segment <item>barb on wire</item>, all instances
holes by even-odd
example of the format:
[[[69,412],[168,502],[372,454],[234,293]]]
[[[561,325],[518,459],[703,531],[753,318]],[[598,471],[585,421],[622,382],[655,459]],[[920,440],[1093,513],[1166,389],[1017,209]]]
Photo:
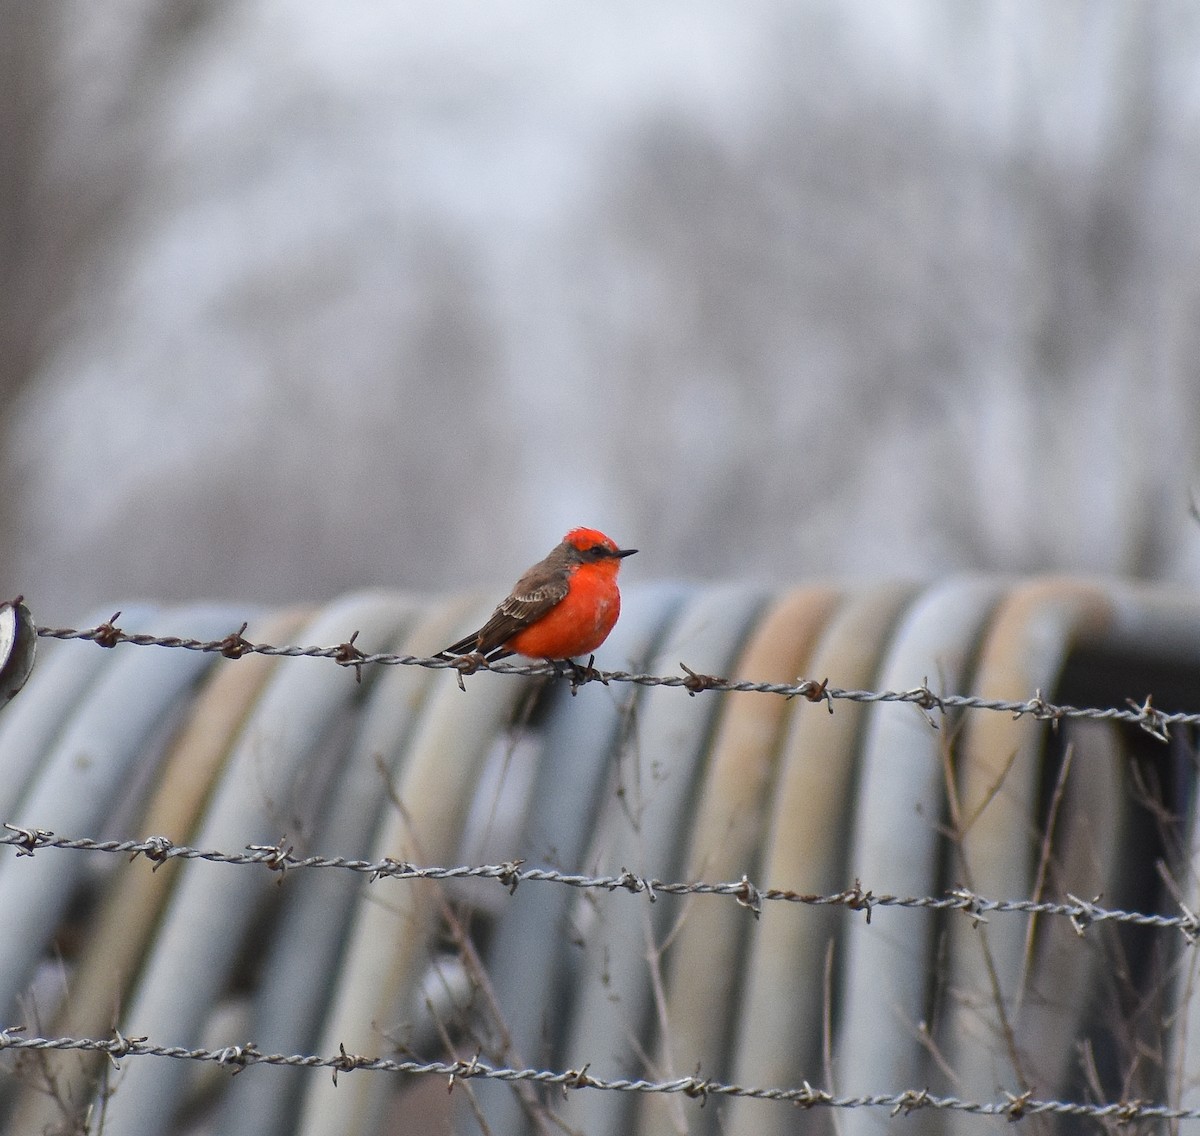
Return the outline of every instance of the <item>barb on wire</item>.
[[[854,1096],[836,1095],[805,1082],[799,1087],[754,1087],[690,1076],[664,1080],[600,1077],[584,1069],[555,1070],[491,1065],[475,1056],[468,1060],[444,1061],[399,1060],[350,1054],[341,1045],[339,1055],[263,1053],[252,1043],[212,1049],[161,1045],[143,1037],[82,1038],[18,1036],[24,1026],[0,1029],[0,1050],[104,1052],[114,1061],[131,1057],[155,1057],[230,1065],[234,1074],[253,1065],[260,1065],[329,1070],[335,1078],[357,1070],[446,1077],[452,1090],[458,1081],[477,1079],[507,1082],[529,1082],[560,1087],[565,1091],[582,1089],[649,1094],[683,1094],[703,1103],[710,1097],[742,1098],[787,1103],[808,1109],[816,1107],[889,1109],[893,1115],[928,1109],[1015,1120],[1034,1115],[1071,1116],[1129,1122],[1136,1120],[1200,1120],[1200,1109],[1182,1109],[1140,1100],[1094,1103],[1034,1098],[1031,1093],[1004,1093],[1004,1100],[974,1101],[909,1088],[898,1092]]]
[[[46,830],[5,824],[0,846],[14,846],[18,856],[31,856],[41,849],[110,853],[134,858],[144,854],[156,870],[170,860],[196,860],[239,866],[258,865],[280,874],[299,869],[340,869],[367,876],[369,880],[443,880],[476,879],[497,881],[511,896],[523,882],[546,883],[607,892],[627,891],[655,902],[660,895],[680,896],[705,895],[728,897],[758,919],[765,902],[841,907],[864,914],[869,924],[874,911],[881,908],[923,909],[933,911],[961,911],[977,927],[991,913],[1058,916],[1067,919],[1081,936],[1091,927],[1106,922],[1180,931],[1190,946],[1200,935],[1200,918],[1181,904],[1179,916],[1102,907],[1097,900],[1085,901],[1069,894],[1066,901],[988,898],[960,886],[941,896],[903,896],[875,893],[856,880],[850,888],[833,894],[802,893],[782,888],[759,888],[745,875],[735,882],[665,881],[624,870],[618,875],[590,875],[526,866],[520,858],[492,865],[419,866],[389,857],[377,861],[315,855],[299,857],[285,838],[272,845],[249,845],[243,853],[201,849],[177,844],[162,835],[139,840],[100,840],[61,836]]]
[[[1169,728],[1176,725],[1200,725],[1200,712],[1165,712],[1154,707],[1149,696],[1140,701],[1130,698],[1125,707],[1080,707],[1050,704],[1038,689],[1033,697],[1022,701],[984,698],[970,695],[935,694],[926,683],[908,690],[869,691],[831,687],[827,680],[799,679],[790,684],[736,680],[700,673],[681,663],[682,675],[666,675],[588,668],[568,677],[574,688],[592,682],[619,682],[651,687],[679,687],[693,695],[705,691],[762,693],[826,703],[832,713],[835,699],[861,703],[912,703],[936,726],[931,711],[953,709],[983,710],[1008,713],[1017,718],[1028,716],[1055,724],[1064,718],[1122,722],[1136,725],[1158,740],[1169,741]],[[340,666],[354,669],[359,681],[365,665],[408,666],[455,671],[461,687],[463,675],[486,669],[501,674],[564,677],[560,669],[548,664],[491,662],[473,657],[465,665],[462,657],[429,657],[384,652],[367,655],[355,645],[358,630],[339,646],[280,646],[250,642],[244,636],[248,624],[221,639],[212,641],[124,632],[115,624],[120,612],[93,629],[38,628],[37,634],[43,638],[90,641],[108,649],[123,643],[213,653],[234,660],[252,653],[274,657],[331,659]]]

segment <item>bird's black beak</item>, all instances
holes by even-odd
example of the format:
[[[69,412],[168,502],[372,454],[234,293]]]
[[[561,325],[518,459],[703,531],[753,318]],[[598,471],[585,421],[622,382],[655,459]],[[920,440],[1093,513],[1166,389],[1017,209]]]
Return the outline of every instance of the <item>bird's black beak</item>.
[[[623,550],[619,550],[614,554],[618,558],[623,558],[637,553],[638,549],[625,549]]]

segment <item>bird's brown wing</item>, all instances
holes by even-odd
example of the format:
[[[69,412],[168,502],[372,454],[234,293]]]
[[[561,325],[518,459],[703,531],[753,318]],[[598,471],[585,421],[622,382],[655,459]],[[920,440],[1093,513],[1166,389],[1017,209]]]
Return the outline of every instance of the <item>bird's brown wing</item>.
[[[460,654],[476,652],[489,656],[520,631],[542,617],[566,597],[569,582],[565,573],[547,570],[546,561],[533,567],[518,581],[510,595],[499,604],[487,622],[477,631],[445,649],[442,654]]]

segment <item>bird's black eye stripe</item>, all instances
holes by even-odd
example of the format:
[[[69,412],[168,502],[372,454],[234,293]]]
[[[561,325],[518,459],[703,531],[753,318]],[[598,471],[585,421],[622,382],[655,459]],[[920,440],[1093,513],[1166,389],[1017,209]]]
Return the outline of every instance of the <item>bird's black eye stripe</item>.
[[[618,558],[622,555],[620,551],[601,544],[597,544],[584,548],[575,549],[579,559],[590,562],[613,558]]]

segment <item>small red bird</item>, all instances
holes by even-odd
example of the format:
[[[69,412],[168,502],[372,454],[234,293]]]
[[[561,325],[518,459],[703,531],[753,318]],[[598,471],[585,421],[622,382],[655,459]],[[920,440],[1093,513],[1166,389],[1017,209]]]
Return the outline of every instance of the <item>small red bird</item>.
[[[620,549],[610,538],[593,528],[573,528],[548,556],[524,573],[482,628],[446,648],[441,655],[479,654],[490,662],[514,654],[557,662],[592,653],[605,641],[620,615],[620,597],[617,580],[621,559],[634,554],[637,549]]]

